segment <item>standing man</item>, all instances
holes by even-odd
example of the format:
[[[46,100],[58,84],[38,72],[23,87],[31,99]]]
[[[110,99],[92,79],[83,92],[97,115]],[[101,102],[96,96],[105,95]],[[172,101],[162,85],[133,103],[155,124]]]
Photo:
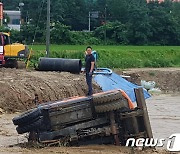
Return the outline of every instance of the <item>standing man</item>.
[[[92,77],[95,63],[95,59],[93,55],[92,54],[92,49],[89,45],[86,49],[85,65],[86,79],[86,80],[88,87],[88,94],[86,95],[91,96],[93,94],[92,85]]]

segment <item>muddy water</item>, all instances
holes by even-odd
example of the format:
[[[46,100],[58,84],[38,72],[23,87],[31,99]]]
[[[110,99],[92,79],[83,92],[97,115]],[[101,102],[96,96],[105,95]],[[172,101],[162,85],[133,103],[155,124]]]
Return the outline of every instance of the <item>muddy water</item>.
[[[12,124],[12,118],[16,115],[14,114],[3,114],[1,115],[0,116],[0,148],[3,147],[4,147],[16,144],[25,142],[26,140],[27,142],[27,137],[26,139],[25,135],[18,135],[16,131],[16,127]]]
[[[149,113],[150,120],[154,137],[155,138],[166,138],[170,137],[171,134],[176,133],[180,133],[180,94],[163,94],[161,95],[153,96],[149,99],[146,100]]]
[[[77,147],[67,147],[53,148],[35,149],[31,149],[21,148],[17,146],[10,147],[12,146],[9,145],[14,145],[20,143],[26,142],[27,140],[25,136],[26,135],[19,135],[16,133],[15,126],[12,124],[11,119],[17,114],[0,114],[0,153],[6,154],[11,153],[42,153],[44,154],[49,153],[53,153],[76,154],[94,154],[98,153],[97,154],[101,153],[102,154],[125,153],[132,153],[131,149],[128,149],[124,147],[106,146],[101,146],[97,145],[93,146]],[[176,94],[177,95],[165,95],[164,94],[157,96],[153,96],[150,99],[146,100],[152,127],[154,138],[166,138],[170,136],[171,134],[176,133],[180,133],[180,95]],[[148,154],[149,153],[167,153],[163,150],[164,151],[157,150],[159,151],[156,151],[142,152]],[[139,152],[135,151],[135,153],[143,153]],[[164,149],[166,149],[165,146]]]

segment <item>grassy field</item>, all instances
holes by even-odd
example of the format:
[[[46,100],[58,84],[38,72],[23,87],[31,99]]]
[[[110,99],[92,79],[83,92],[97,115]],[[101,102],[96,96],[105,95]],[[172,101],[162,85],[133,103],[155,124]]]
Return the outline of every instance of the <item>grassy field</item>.
[[[180,67],[180,46],[93,46],[93,49],[97,51],[99,56],[98,63],[97,62],[98,67],[120,68],[151,67]],[[77,58],[82,59],[83,63],[84,61],[84,53],[86,46],[80,45],[51,45],[50,48],[51,53],[51,57],[68,58]],[[31,59],[32,65],[32,63],[36,63],[39,57],[45,56],[45,46],[43,45],[36,45],[32,46],[33,51],[33,55]]]

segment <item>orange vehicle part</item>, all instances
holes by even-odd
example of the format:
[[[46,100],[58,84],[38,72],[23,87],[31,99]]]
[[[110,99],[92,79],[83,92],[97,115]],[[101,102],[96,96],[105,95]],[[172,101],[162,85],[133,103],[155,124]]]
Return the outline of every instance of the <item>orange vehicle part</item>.
[[[134,109],[134,104],[133,103],[127,94],[122,90],[120,90],[123,96],[128,100],[128,104],[130,109]]]
[[[122,94],[128,101],[128,104],[130,109],[134,109],[135,108],[133,103],[129,97],[125,92],[126,91],[124,91],[120,89],[121,90],[118,89]],[[101,94],[105,94],[111,92],[117,91],[117,88],[116,90],[112,90],[104,92],[101,92],[93,95],[93,96]]]

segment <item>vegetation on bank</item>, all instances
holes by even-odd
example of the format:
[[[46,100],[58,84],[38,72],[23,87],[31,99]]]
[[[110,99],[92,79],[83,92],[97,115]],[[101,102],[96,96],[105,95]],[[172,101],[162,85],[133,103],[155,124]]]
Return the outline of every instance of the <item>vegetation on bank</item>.
[[[119,68],[128,68],[149,67],[180,67],[180,47],[178,46],[93,46],[93,49],[97,51],[99,56],[98,62],[97,63],[98,67]],[[86,46],[84,45],[51,45],[50,49],[51,51],[50,56],[52,57],[67,58],[76,58],[80,59],[84,62],[84,53]],[[34,45],[33,47],[32,45],[33,53],[33,54],[31,58],[31,66],[38,62],[38,58],[40,57],[44,57],[45,55],[45,46],[43,45]]]

